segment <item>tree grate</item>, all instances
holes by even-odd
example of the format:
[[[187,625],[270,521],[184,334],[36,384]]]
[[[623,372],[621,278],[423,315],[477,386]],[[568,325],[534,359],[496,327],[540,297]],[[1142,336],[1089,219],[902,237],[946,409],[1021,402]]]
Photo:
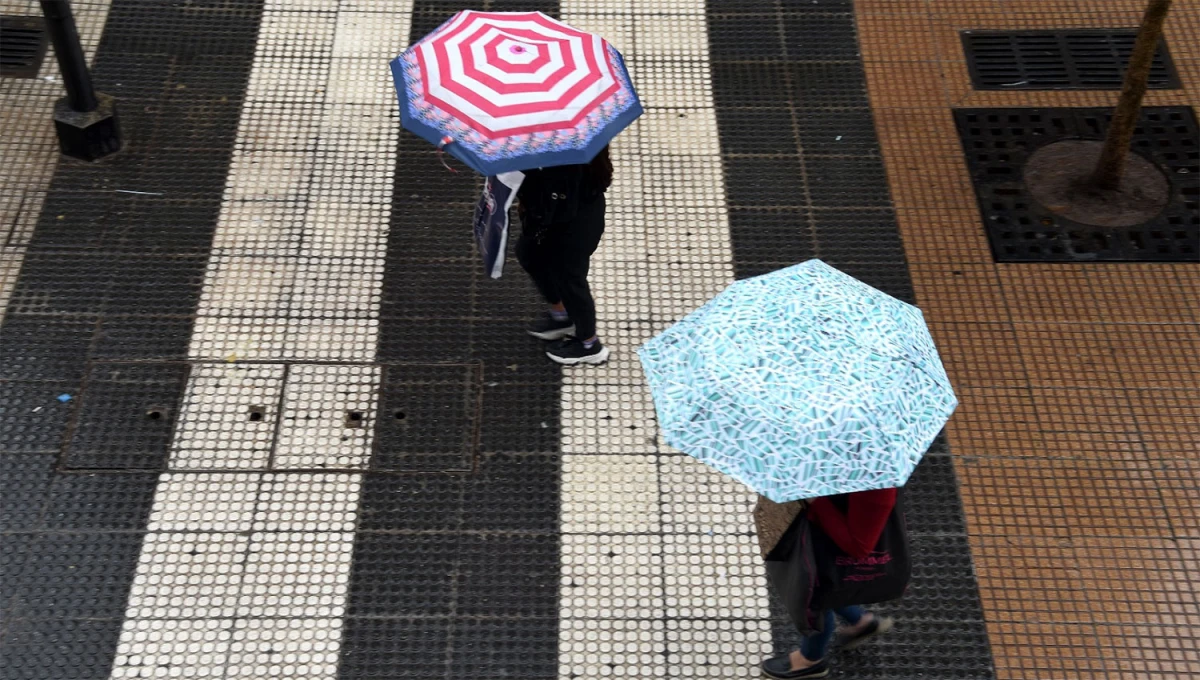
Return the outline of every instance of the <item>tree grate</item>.
[[[973,85],[978,90],[1120,90],[1136,36],[1136,29],[1026,31],[962,31],[961,36]],[[1151,70],[1148,86],[1154,89],[1176,89],[1182,86],[1164,41],[1160,40]]]
[[[1132,227],[1102,228],[1072,222],[1046,209],[1034,200],[1022,181],[1025,163],[1039,147],[1065,139],[1103,140],[1111,114],[1111,108],[958,109],[954,114],[994,259],[1000,262],[1200,261],[1200,126],[1191,107],[1145,107],[1133,139],[1133,150],[1155,163],[1167,175],[1172,191],[1167,207],[1150,222]]]
[[[29,78],[36,78],[48,48],[48,39],[42,18],[38,16],[25,16],[3,15],[0,19],[0,77]]]

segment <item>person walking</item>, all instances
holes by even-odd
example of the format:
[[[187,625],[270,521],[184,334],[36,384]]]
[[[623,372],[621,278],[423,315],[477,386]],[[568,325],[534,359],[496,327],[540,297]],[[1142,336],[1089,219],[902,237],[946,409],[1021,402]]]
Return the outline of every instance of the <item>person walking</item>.
[[[534,337],[551,343],[546,352],[550,359],[562,365],[601,364],[609,358],[610,350],[602,344],[597,334],[595,303],[587,280],[591,256],[597,248],[605,229],[605,193],[612,181],[613,171],[609,150],[606,146],[590,163],[543,168],[527,171],[517,194],[522,233],[516,247],[518,260],[551,308],[527,332]]]
[[[818,617],[821,627],[804,638],[800,647],[789,654],[766,659],[762,665],[763,676],[779,680],[792,680],[825,677],[829,675],[828,650],[836,631],[838,646],[843,649],[852,649],[891,629],[892,619],[876,615],[860,606],[854,605],[822,612]],[[817,498],[808,503],[807,515],[815,530],[823,531],[836,546],[852,558],[861,559],[868,557],[877,545],[897,501],[897,489],[890,488]],[[836,615],[845,621],[845,625],[835,629]]]

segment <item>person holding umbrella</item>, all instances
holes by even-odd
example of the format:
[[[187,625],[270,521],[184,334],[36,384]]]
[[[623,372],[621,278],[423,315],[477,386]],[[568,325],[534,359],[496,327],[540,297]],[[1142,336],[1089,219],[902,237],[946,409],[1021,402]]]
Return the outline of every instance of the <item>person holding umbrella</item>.
[[[607,360],[610,352],[597,338],[595,305],[587,280],[590,258],[598,246],[605,227],[605,192],[612,183],[613,168],[607,146],[589,164],[561,166],[527,171],[518,193],[522,233],[516,249],[519,262],[532,279],[550,307],[549,311],[528,330],[529,335],[552,343],[546,351],[550,359],[562,365],[599,364]]]
[[[779,680],[796,680],[804,678],[824,678],[830,673],[827,652],[835,632],[836,616],[844,620],[846,625],[836,629],[838,648],[852,649],[890,630],[894,624],[892,618],[879,616],[858,605],[823,610],[819,617],[821,629],[805,636],[800,647],[789,654],[766,659],[762,665],[763,676]],[[830,538],[842,552],[852,558],[861,560],[868,557],[877,544],[896,503],[897,489],[888,488],[814,499],[807,506],[807,516],[812,524]],[[790,546],[784,545],[782,550],[786,551]]]
[[[519,260],[551,308],[528,332],[549,342],[548,358],[565,365],[603,363],[610,354],[595,335],[595,306],[587,280],[589,261],[604,231],[605,192],[613,178],[607,145],[644,112],[621,54],[599,35],[577,29],[539,12],[484,12],[464,9],[391,62],[403,126],[488,178],[475,219],[476,241],[489,277],[500,278],[507,246],[508,206],[516,196],[524,230],[517,249]]]
[[[892,622],[855,606],[901,598],[912,576],[901,490],[958,404],[921,311],[815,259],[767,274],[737,281],[703,306],[643,345],[638,352],[654,401],[660,431],[667,444],[744,483],[760,495],[755,524],[767,575],[797,628],[808,634],[800,650],[762,663],[763,674],[772,678],[820,678],[829,674],[827,655],[837,614],[848,622],[838,633],[843,646],[856,646],[891,628]]]

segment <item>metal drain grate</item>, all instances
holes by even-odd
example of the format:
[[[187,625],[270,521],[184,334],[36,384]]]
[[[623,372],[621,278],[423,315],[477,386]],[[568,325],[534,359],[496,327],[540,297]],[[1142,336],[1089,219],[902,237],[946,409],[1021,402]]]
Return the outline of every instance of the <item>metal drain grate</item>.
[[[978,90],[1119,90],[1136,36],[1135,29],[1081,29],[1049,31],[963,31],[961,35],[973,85]],[[1149,88],[1172,89],[1182,87],[1164,41],[1160,41],[1149,79]]]
[[[1163,212],[1146,224],[1123,228],[1100,228],[1074,223],[1041,207],[1026,190],[1022,176],[1026,160],[1040,147],[1062,139],[1103,139],[1111,112],[1111,108],[961,109],[955,111],[956,122],[971,174],[986,231],[996,262],[1200,261],[1200,131],[1194,111],[1189,107],[1148,107],[1143,109],[1132,147],[1164,170],[1171,184],[1171,199]]]
[[[22,16],[2,15],[0,19],[0,77],[35,78],[39,71],[48,47],[48,39],[42,18],[38,16]]]

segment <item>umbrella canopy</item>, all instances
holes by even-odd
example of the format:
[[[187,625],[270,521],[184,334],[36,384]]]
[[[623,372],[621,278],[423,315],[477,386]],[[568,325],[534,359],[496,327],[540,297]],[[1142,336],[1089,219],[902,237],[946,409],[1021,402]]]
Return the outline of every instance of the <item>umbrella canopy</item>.
[[[815,259],[766,275],[734,283],[714,299],[644,345],[638,352],[651,388],[661,429],[668,444],[739,480],[776,502],[903,485],[958,404],[920,311]]]
[[[643,112],[621,55],[601,37],[576,29],[540,13],[492,13],[464,10],[393,60],[391,67],[399,98],[402,125],[485,175],[550,166],[586,163]]]

